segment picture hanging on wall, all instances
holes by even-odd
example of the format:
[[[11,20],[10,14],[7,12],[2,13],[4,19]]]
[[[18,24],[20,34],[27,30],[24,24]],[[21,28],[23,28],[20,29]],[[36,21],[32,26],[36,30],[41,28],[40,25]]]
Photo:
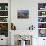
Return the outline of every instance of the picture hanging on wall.
[[[20,19],[24,19],[29,18],[29,10],[17,10],[17,18]]]

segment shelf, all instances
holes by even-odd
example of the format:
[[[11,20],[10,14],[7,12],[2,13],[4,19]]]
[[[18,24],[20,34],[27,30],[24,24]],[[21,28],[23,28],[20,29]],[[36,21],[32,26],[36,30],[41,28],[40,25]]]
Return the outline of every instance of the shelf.
[[[9,11],[7,10],[0,10],[1,11]]]
[[[46,29],[46,28],[37,28],[40,29]]]
[[[46,22],[37,22],[40,23],[46,23]]]
[[[38,36],[41,37],[46,37],[46,3],[38,3]]]
[[[37,10],[40,11],[46,11],[46,10]]]
[[[9,23],[7,22],[0,22],[1,23]]]
[[[0,16],[1,17],[9,17],[7,16]]]
[[[42,16],[37,16],[40,17],[46,17],[46,15]]]
[[[8,37],[8,22],[9,24],[8,19],[8,3],[0,3],[0,28],[1,32],[0,30],[0,35],[5,35],[5,37]]]

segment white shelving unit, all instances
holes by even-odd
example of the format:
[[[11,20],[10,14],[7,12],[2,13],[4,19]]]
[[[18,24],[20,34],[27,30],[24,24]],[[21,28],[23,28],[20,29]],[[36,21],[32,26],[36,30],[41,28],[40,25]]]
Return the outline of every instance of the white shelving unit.
[[[8,3],[2,3],[4,2],[0,3],[0,37],[1,35],[0,40],[0,45],[8,45],[8,22],[9,24],[8,19],[9,21],[8,12]]]
[[[39,34],[40,34],[39,36],[41,37],[46,37],[46,35],[45,34],[41,34],[40,32],[42,31],[45,31],[46,34],[46,3],[38,3],[38,31],[39,31]],[[43,8],[41,9],[41,8]],[[41,35],[41,36],[40,35]],[[42,36],[43,35],[43,36]]]
[[[8,18],[8,3],[0,3],[0,27],[1,29],[0,29],[2,32],[3,30],[7,31],[7,34],[6,34],[8,38],[8,24],[9,23],[8,20],[9,18]],[[0,33],[2,36],[3,34]],[[4,32],[3,33],[5,34]],[[3,28],[5,28],[3,29]],[[7,29],[6,29],[7,28]],[[6,30],[5,29],[6,29]]]
[[[0,19],[1,17],[0,22],[1,23],[6,23],[4,22],[8,23],[8,20],[7,22],[8,18],[8,3],[0,3]],[[2,19],[3,20],[1,20],[1,19]],[[7,19],[6,19],[6,18],[7,18]]]

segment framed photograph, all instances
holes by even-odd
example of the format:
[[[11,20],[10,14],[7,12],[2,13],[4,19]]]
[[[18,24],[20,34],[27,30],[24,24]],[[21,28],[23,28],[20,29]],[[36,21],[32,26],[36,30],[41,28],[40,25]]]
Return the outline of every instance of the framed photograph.
[[[46,28],[46,23],[38,23],[38,28]]]
[[[8,11],[0,11],[0,16],[8,16]]]
[[[8,22],[8,17],[0,17],[0,22]]]
[[[8,3],[0,3],[0,10],[8,10]]]
[[[0,35],[5,35],[5,37],[8,37],[8,23],[0,23]]]
[[[38,3],[38,10],[45,10],[46,8],[46,3]]]
[[[46,17],[38,17],[38,22],[46,22]]]
[[[29,10],[17,10],[17,17],[18,19],[22,19],[29,18]]]
[[[46,37],[46,29],[39,29],[39,37]]]

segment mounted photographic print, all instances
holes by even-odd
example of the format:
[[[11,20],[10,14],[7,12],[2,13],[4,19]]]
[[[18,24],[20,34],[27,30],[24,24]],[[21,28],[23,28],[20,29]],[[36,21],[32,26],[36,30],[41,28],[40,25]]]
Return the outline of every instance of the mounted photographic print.
[[[39,29],[39,34],[38,32],[39,36],[40,37],[46,37],[46,29]]]
[[[29,18],[29,10],[17,10],[17,18],[21,19],[25,18]]]
[[[0,22],[8,22],[8,17],[0,17]]]
[[[5,35],[5,37],[8,37],[8,23],[0,23],[0,35]]]

